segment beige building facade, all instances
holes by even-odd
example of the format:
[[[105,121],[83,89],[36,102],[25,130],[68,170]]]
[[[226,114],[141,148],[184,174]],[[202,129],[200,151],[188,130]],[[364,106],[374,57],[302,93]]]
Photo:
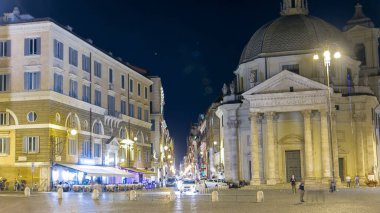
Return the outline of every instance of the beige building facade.
[[[90,40],[84,40],[73,33],[71,27],[63,27],[49,19],[35,19],[29,15],[21,14],[17,8],[12,12],[4,14],[0,28],[0,42],[1,46],[0,67],[0,177],[6,178],[12,183],[16,179],[26,180],[28,184],[33,181],[40,190],[49,190],[54,166],[58,164],[76,164],[144,169],[150,169],[152,161],[150,131],[150,95],[149,88],[153,82],[146,77],[144,71],[113,57],[111,53],[106,53],[95,47]],[[125,146],[125,140],[134,142]],[[64,178],[59,174],[59,178]]]

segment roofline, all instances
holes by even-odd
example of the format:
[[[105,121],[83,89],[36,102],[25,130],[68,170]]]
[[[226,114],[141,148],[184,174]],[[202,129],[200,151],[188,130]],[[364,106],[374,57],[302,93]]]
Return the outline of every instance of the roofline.
[[[5,26],[21,24],[29,23],[44,22],[50,22],[54,24],[68,32],[96,49],[113,59],[122,65],[127,67],[136,72],[142,75],[147,78],[148,71],[144,69],[137,66],[133,65],[128,62],[124,62],[124,63],[114,56],[109,54],[109,52],[105,51],[106,50],[100,48],[92,43],[89,42],[89,41],[78,34],[72,31],[67,29],[67,27],[63,25],[51,18],[49,17],[45,17],[47,18],[36,18],[28,20],[22,20],[15,22],[4,23],[0,23],[0,26]]]

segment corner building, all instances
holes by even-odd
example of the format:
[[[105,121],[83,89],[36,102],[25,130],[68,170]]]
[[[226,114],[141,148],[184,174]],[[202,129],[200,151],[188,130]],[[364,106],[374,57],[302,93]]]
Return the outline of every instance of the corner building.
[[[13,12],[4,14],[0,21],[0,177],[8,178],[11,187],[15,178],[26,180],[28,185],[33,180],[39,190],[48,190],[54,176],[58,180],[65,180],[64,174],[59,173],[53,174],[57,166],[64,164],[66,169],[82,164],[106,167],[147,169],[151,169],[150,114],[149,107],[150,97],[149,88],[152,83],[145,75],[145,71],[113,57],[111,53],[106,53],[93,45],[91,40],[84,40],[73,33],[71,27],[62,27],[50,19],[37,19],[21,13],[16,7]],[[121,183],[120,177],[112,177],[106,174],[102,181],[109,183]],[[135,141],[132,146],[122,146],[122,141],[127,139]],[[142,179],[140,173],[137,179]]]
[[[379,30],[364,13],[360,4],[356,4],[354,16],[342,31],[319,18],[310,16],[306,0],[282,0],[281,17],[264,25],[255,32],[243,50],[239,64],[234,73],[236,78],[233,84],[223,88],[224,97],[216,113],[220,119],[220,142],[224,148],[225,179],[236,182],[242,180],[255,185],[265,184],[274,185],[288,182],[292,174],[299,180],[303,179],[309,184],[326,184],[333,178],[339,182],[349,175],[352,179],[358,174],[361,185],[368,179],[378,179],[378,160],[376,130],[376,109],[379,104],[378,89],[379,63],[378,46]],[[324,63],[324,52],[327,48],[331,51],[331,60],[327,67]],[[340,51],[339,60],[333,57],[334,51]],[[325,74],[328,67],[329,75]]]

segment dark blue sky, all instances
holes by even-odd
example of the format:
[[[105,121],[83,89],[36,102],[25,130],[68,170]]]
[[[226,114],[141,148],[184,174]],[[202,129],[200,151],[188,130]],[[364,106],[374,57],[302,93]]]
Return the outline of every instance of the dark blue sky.
[[[197,121],[198,114],[206,111],[211,102],[219,96],[223,83],[232,81],[234,69],[238,66],[239,58],[244,46],[256,30],[265,23],[280,16],[280,0],[153,0],[5,0],[0,0],[0,12],[11,11],[14,6],[18,6],[22,13],[29,13],[35,17],[51,17],[63,25],[69,25],[74,28],[74,32],[85,38],[91,38],[96,46],[111,52],[129,62],[148,70],[151,75],[159,75],[162,79],[166,95],[165,116],[172,136],[175,140],[177,162],[182,159],[186,149],[186,137],[189,131],[191,123]],[[309,6],[310,14],[321,18],[341,28],[347,20],[352,17],[356,0],[309,0]],[[376,26],[380,26],[380,0],[361,0],[365,13],[375,22]]]

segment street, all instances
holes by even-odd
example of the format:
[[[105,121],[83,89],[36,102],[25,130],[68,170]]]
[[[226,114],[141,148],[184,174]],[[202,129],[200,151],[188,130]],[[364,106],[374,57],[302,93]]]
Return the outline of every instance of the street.
[[[380,189],[376,188],[361,188],[359,189],[340,189],[338,192],[330,193],[325,190],[307,190],[305,196],[306,203],[299,203],[299,194],[291,194],[290,190],[278,189],[268,189],[264,190],[264,203],[256,203],[256,194],[257,190],[238,190],[232,189],[219,192],[219,202],[211,203],[211,194],[177,194],[177,199],[171,202],[167,197],[170,191],[148,191],[138,192],[138,199],[135,201],[128,201],[128,193],[123,192],[115,193],[102,193],[99,200],[91,200],[91,193],[64,193],[62,200],[57,199],[57,193],[34,193],[28,198],[24,197],[22,193],[0,193],[0,212],[9,212],[13,213],[24,212],[32,213],[55,212],[233,212],[239,210],[239,212],[306,212],[310,213],[315,212],[321,213],[326,212],[349,212],[366,212],[368,213],[380,211]]]

